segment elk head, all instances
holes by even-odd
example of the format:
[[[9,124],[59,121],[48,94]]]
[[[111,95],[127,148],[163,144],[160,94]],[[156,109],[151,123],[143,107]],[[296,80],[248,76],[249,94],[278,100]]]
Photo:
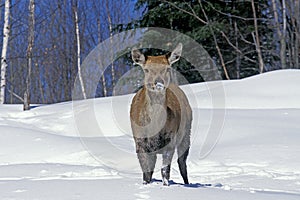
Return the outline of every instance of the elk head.
[[[168,88],[169,85],[171,80],[171,65],[180,59],[181,54],[182,50],[182,45],[180,42],[175,49],[170,53],[165,55],[159,56],[146,56],[143,54],[137,49],[133,49],[132,52],[132,58],[134,62],[135,63],[141,66],[143,70],[145,75],[144,82],[145,86],[148,91],[157,92],[164,92],[166,88]]]

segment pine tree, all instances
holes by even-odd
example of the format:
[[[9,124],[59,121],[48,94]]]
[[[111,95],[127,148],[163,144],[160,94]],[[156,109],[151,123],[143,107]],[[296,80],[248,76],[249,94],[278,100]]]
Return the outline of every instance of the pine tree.
[[[204,47],[204,48],[211,56],[225,78],[241,78],[256,74],[262,71],[262,63],[266,62],[263,59],[266,52],[257,52],[257,50],[264,49],[264,46],[258,48],[256,44],[260,44],[264,39],[264,45],[268,42],[262,35],[270,30],[264,22],[266,21],[264,14],[269,1],[265,0],[256,1],[252,6],[252,1],[191,1],[169,0],[158,1],[148,0],[137,0],[136,9],[144,9],[144,16],[139,20],[128,23],[126,28],[141,27],[161,27],[181,32],[191,37]],[[193,77],[194,73],[186,73],[185,76],[191,83],[200,79]],[[190,66],[185,69],[179,69],[178,71],[183,72],[194,71],[194,69],[188,69],[193,66]],[[257,39],[262,41],[256,41]]]

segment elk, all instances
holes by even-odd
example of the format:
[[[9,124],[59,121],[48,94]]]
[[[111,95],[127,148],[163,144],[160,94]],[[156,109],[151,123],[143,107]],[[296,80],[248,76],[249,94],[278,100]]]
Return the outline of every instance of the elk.
[[[171,65],[179,60],[182,52],[182,45],[180,42],[171,53],[159,56],[145,56],[136,48],[132,49],[131,55],[134,63],[142,67],[144,74],[144,86],[137,92],[132,101],[130,112],[130,119],[133,136],[135,143],[137,156],[143,173],[143,183],[147,184],[151,182],[157,158],[157,154],[162,154],[162,163],[161,172],[163,185],[169,185],[171,163],[175,150],[177,150],[179,170],[185,184],[189,184],[188,178],[186,161],[189,153],[190,143],[190,137],[192,117],[192,111],[187,98],[185,94],[173,80]]]

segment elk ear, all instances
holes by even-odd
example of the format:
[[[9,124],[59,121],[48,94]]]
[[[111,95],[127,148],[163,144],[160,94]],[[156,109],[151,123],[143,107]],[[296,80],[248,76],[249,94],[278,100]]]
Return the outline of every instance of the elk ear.
[[[146,61],[145,57],[138,49],[134,48],[133,48],[131,52],[133,62],[137,64],[142,66],[144,65]]]
[[[179,60],[182,52],[182,43],[179,43],[176,48],[172,51],[172,53],[168,55],[168,60],[170,64],[171,65]]]

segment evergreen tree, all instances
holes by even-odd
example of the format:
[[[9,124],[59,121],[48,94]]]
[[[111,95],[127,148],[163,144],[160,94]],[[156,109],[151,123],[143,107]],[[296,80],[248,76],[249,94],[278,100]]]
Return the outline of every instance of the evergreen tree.
[[[258,56],[256,49],[254,19],[251,1],[217,1],[193,0],[189,1],[171,0],[156,1],[154,0],[138,0],[136,4],[136,9],[144,9],[142,19],[133,21],[125,25],[126,29],[141,27],[161,27],[178,31],[189,36],[201,44],[213,59],[222,73],[224,78],[241,78],[250,76],[259,73]],[[263,50],[269,43],[268,37],[263,34],[271,32],[266,23],[267,0],[255,1],[255,9],[258,23],[260,43],[264,43]],[[179,67],[178,71],[183,73],[190,82],[202,81],[199,74],[195,74],[192,66],[185,63],[179,63]],[[268,57],[264,56],[264,63],[270,60]],[[268,52],[263,51],[264,55]]]

